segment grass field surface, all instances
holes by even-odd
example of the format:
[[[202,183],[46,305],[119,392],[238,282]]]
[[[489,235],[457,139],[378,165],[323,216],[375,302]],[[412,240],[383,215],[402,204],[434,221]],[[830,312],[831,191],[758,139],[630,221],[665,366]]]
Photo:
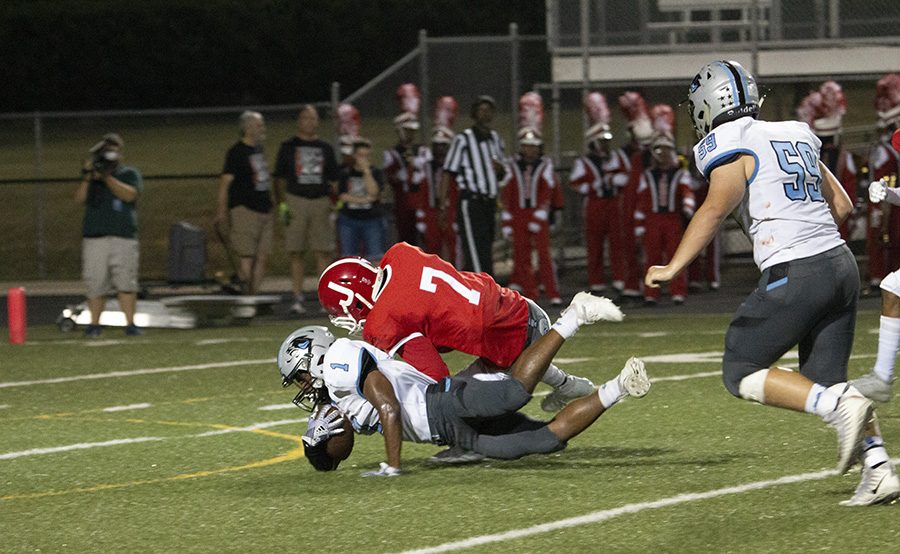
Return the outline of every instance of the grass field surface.
[[[564,346],[557,359],[560,366],[600,383],[614,376],[630,355],[644,356],[655,384],[647,398],[622,401],[559,453],[460,467],[431,467],[425,460],[440,449],[430,445],[403,444],[404,474],[392,479],[364,479],[359,473],[375,468],[385,458],[381,436],[357,437],[354,453],[333,473],[316,473],[303,458],[300,440],[306,414],[289,404],[294,391],[282,388],[274,361],[278,344],[297,324],[265,322],[248,327],[192,330],[150,330],[145,336],[128,340],[110,332],[97,342],[61,334],[51,327],[32,328],[26,346],[0,345],[0,552],[245,552],[304,551],[343,552],[463,551],[472,552],[717,552],[888,551],[900,544],[899,507],[845,508],[837,504],[853,494],[859,475],[835,476],[836,434],[816,417],[756,405],[730,397],[721,384],[718,360],[729,315],[654,315],[629,316],[623,324],[601,324],[584,328]],[[869,370],[876,350],[878,313],[862,312],[859,321],[850,377]],[[896,401],[878,408],[888,452],[900,456],[900,414]],[[452,368],[463,368],[468,357],[456,353],[446,357]],[[538,397],[524,411],[541,417]],[[796,356],[787,355],[782,365],[796,366]]]

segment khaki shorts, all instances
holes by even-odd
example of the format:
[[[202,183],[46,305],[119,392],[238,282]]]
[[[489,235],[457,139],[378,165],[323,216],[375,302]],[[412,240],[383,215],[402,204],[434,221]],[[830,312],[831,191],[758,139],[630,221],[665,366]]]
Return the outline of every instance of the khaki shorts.
[[[130,239],[112,236],[92,238],[84,238],[82,252],[82,276],[87,288],[87,298],[94,298],[103,296],[110,292],[111,288],[118,292],[136,292],[140,289],[138,283],[139,245],[137,239]]]
[[[331,203],[328,197],[310,199],[287,193],[286,200],[291,212],[291,222],[285,230],[285,242],[286,250],[291,253],[300,253],[310,250],[321,252],[333,253],[336,248],[335,230],[331,215]]]
[[[267,255],[271,253],[272,247],[274,223],[274,217],[272,212],[266,213],[260,213],[243,206],[236,206],[229,211],[230,228],[229,239],[238,257],[255,257],[260,254]]]

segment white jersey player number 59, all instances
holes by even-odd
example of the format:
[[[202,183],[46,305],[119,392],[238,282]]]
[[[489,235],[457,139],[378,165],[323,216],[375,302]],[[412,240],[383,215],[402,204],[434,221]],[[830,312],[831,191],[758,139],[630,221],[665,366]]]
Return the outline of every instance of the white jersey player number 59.
[[[474,305],[478,305],[480,301],[480,292],[467,287],[451,275],[443,271],[429,267],[423,267],[420,283],[420,289],[429,292],[435,293],[437,289],[436,279],[446,283],[457,293],[463,297],[470,303]]]

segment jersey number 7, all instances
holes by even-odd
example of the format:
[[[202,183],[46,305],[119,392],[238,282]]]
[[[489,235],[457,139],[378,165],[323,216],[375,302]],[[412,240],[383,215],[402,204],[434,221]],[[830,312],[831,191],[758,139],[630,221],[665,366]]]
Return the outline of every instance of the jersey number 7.
[[[442,281],[449,285],[451,289],[460,295],[473,305],[478,305],[480,301],[480,292],[467,287],[453,276],[443,271],[429,267],[423,267],[419,287],[423,291],[437,293],[437,285],[436,280]]]

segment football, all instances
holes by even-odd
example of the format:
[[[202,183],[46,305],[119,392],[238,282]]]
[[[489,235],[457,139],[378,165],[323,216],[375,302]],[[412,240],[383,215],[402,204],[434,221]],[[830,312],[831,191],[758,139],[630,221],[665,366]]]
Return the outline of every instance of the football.
[[[342,419],[344,431],[342,434],[335,435],[328,439],[326,446],[326,453],[337,461],[342,461],[349,457],[354,445],[354,432],[352,426],[347,418],[343,417]],[[337,410],[333,406],[330,410]]]

